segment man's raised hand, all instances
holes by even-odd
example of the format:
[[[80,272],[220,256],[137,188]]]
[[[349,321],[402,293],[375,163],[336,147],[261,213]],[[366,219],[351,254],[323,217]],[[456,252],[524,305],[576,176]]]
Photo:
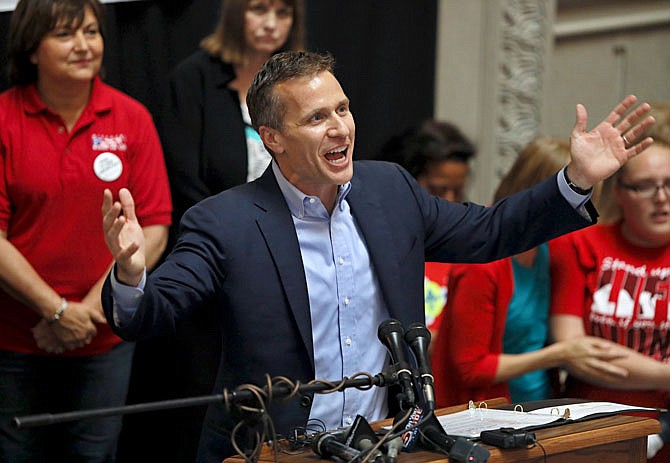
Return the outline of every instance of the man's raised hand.
[[[119,201],[114,201],[110,189],[105,189],[103,196],[102,212],[103,222],[103,229],[106,243],[116,263],[116,276],[119,281],[127,285],[136,286],[141,280],[145,267],[145,251],[144,234],[135,214],[134,201],[130,192],[123,187],[119,192]]]
[[[576,122],[571,135],[571,162],[568,168],[568,177],[578,186],[586,189],[605,179],[613,174],[631,158],[648,148],[654,141],[649,137],[638,139],[654,124],[654,118],[648,115],[651,108],[646,102],[632,109],[638,100],[634,95],[629,95],[618,104],[603,121],[590,131],[586,132],[587,120],[587,113],[584,105],[578,104],[576,110]]]

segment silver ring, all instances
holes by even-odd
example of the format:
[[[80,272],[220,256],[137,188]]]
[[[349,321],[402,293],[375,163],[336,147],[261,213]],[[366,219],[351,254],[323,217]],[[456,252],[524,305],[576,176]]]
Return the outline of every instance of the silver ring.
[[[622,135],[622,138],[626,145],[630,145],[631,144],[626,137],[625,135],[626,134]]]

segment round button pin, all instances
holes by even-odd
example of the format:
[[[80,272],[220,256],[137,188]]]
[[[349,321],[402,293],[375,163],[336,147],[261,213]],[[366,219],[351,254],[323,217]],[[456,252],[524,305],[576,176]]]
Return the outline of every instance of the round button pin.
[[[93,164],[93,168],[96,175],[99,179],[108,182],[116,181],[121,175],[123,170],[123,164],[120,158],[116,154],[109,152],[103,152],[96,157]]]

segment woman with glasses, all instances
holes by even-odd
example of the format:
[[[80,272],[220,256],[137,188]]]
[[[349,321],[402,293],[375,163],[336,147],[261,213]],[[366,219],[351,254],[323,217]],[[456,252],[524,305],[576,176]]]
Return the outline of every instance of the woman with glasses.
[[[613,378],[602,375],[594,367],[598,362],[569,362],[565,396],[651,407],[668,408],[670,399],[670,105],[655,110],[656,123],[649,134],[654,138],[654,144],[622,167],[609,181],[612,222],[594,226],[556,239],[556,256],[552,261],[552,335],[558,341],[589,335],[608,339],[624,356],[612,363],[628,371],[625,378]],[[666,446],[651,461],[670,461],[670,446]]]

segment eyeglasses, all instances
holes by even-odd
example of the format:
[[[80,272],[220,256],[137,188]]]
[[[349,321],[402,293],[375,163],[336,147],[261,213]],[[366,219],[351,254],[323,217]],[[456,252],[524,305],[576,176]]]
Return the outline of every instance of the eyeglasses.
[[[639,197],[647,199],[655,197],[657,193],[661,190],[665,191],[666,196],[670,197],[670,179],[661,183],[645,182],[634,184],[627,184],[620,181],[618,183],[620,186],[632,192]]]

